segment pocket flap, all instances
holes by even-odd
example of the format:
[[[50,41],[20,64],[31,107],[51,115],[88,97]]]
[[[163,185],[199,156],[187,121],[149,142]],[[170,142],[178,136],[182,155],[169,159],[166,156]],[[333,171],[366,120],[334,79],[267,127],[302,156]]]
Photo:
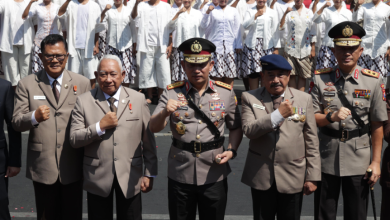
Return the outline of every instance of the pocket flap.
[[[94,166],[99,166],[99,159],[90,157],[84,156],[84,158],[83,162],[85,165]]]
[[[71,105],[75,105],[75,101],[69,101],[68,104]]]
[[[126,118],[126,121],[134,121],[139,120],[139,117],[130,117]]]

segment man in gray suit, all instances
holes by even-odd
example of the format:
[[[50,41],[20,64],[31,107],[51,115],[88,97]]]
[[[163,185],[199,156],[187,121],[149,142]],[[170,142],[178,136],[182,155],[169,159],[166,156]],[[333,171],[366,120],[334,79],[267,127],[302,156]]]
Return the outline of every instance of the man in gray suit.
[[[36,202],[38,219],[63,219],[82,220],[82,167],[83,149],[72,149],[69,142],[70,114],[79,95],[90,90],[89,80],[81,75],[65,70],[68,57],[66,40],[60,35],[49,35],[42,41],[40,58],[45,69],[35,74],[30,75],[19,81],[16,91],[15,100],[15,105],[12,122],[14,129],[21,132],[29,130],[27,157],[27,178],[33,180]]]
[[[316,190],[317,181],[321,181],[321,163],[319,151],[319,144],[317,134],[317,127],[314,115],[312,98],[309,94],[287,87],[290,76],[291,67],[285,58],[279,55],[267,55],[260,59],[263,68],[262,77],[265,87],[242,93],[242,125],[244,134],[250,139],[249,150],[241,182],[251,187],[254,217],[255,220],[273,220],[277,214],[278,220],[291,220],[300,219],[302,200],[302,194],[308,195]]]
[[[141,192],[149,192],[153,186],[153,177],[157,175],[157,166],[156,145],[154,136],[149,129],[150,110],[143,94],[128,88],[122,87],[121,83],[126,75],[122,67],[120,59],[114,55],[105,55],[100,62],[98,69],[95,73],[99,86],[78,98],[72,114],[70,137],[72,147],[77,148],[84,147],[84,188],[87,192],[88,204],[88,215],[91,220],[99,219],[104,220],[113,219],[113,195],[115,190],[117,214],[117,220],[141,220]],[[141,170],[145,164],[145,169]]]

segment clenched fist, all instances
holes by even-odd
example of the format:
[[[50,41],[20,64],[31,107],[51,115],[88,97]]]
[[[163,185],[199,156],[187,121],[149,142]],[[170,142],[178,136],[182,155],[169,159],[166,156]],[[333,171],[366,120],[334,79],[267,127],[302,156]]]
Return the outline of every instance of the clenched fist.
[[[174,112],[180,107],[180,103],[178,101],[171,99],[169,99],[167,103],[165,111],[166,111],[166,117],[173,113]]]
[[[341,120],[345,120],[350,114],[351,116],[351,112],[348,108],[342,107],[338,110],[339,111],[334,112],[331,117],[331,120],[335,122],[340,122]]]
[[[102,131],[109,129],[114,128],[118,125],[118,121],[117,116],[115,112],[109,112],[101,119],[100,123],[100,127]]]
[[[293,10],[291,7],[288,7],[286,10],[285,14],[287,14]]]
[[[107,11],[111,9],[113,7],[109,4],[107,4],[104,10],[105,11]]]
[[[44,105],[40,106],[39,106],[37,110],[35,112],[35,118],[38,123],[40,123],[40,122],[48,120],[50,117],[50,108],[48,106]]]
[[[288,118],[289,116],[293,115],[293,113],[292,104],[287,100],[283,102],[282,101],[278,109],[280,113],[284,118]]]
[[[324,6],[324,8],[330,7],[331,6],[331,2],[329,1],[328,0]]]
[[[263,9],[259,9],[256,13],[255,15],[255,19],[258,17],[262,16],[264,14],[264,10]]]
[[[184,7],[183,7],[176,13],[179,14],[184,13],[187,9]]]
[[[207,11],[206,12],[208,15],[213,9],[214,11],[214,6],[210,5]]]

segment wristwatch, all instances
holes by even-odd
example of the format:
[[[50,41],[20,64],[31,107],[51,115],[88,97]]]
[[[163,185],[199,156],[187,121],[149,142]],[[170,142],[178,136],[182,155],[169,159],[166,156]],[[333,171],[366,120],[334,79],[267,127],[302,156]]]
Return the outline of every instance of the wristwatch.
[[[232,151],[233,155],[234,156],[230,159],[232,159],[236,158],[237,154],[236,150],[232,149],[233,148],[229,148],[225,151]]]
[[[326,118],[330,123],[334,123],[335,122],[331,120],[331,115],[332,117],[333,112],[329,112],[326,116]]]

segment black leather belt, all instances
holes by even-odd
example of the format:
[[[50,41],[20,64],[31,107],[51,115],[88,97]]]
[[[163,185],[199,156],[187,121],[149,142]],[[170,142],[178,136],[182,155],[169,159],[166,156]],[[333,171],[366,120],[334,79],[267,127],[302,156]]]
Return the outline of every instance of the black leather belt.
[[[189,143],[184,142],[173,138],[173,143],[171,144],[177,148],[193,153],[199,154],[203,152],[211,150],[221,148],[219,147],[223,146],[225,138],[222,136],[217,140],[209,142],[203,143],[202,143],[199,141],[193,141]]]
[[[320,128],[320,131],[324,134],[331,137],[340,139],[340,141],[346,141],[353,138],[358,137],[359,137],[370,132],[370,124],[366,124],[363,128],[359,129],[349,130],[344,129],[342,130],[335,130],[325,127]]]

